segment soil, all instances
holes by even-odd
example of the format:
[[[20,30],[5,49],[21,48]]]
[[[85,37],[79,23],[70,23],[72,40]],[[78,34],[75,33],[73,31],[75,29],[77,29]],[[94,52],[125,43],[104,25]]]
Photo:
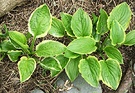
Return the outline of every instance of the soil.
[[[27,3],[22,5],[23,6],[18,6],[14,9],[8,13],[4,16],[0,18],[0,26],[3,26],[1,25],[6,24],[9,30],[14,30],[19,31],[25,33],[27,33],[28,29],[27,23],[30,15],[33,11],[35,9],[42,4],[46,3],[49,7],[53,16],[59,17],[60,12],[64,12],[72,14],[80,7],[81,7],[91,16],[92,13],[96,13],[94,14],[99,15],[99,9],[102,8],[106,10],[109,13],[112,9],[114,7],[118,4],[125,1],[129,4],[133,13],[133,15],[135,15],[135,0],[27,0]],[[49,74],[47,73],[43,73],[44,70],[38,66],[36,69],[36,70],[32,76],[27,82],[20,84],[19,80],[19,76],[18,72],[17,63],[10,62],[8,58],[6,58],[0,62],[0,93],[30,93],[30,91],[36,88],[38,88],[46,92],[47,93],[57,93],[57,88],[55,88],[54,83],[57,78],[51,78]],[[120,49],[121,53],[122,52],[124,60],[124,65],[122,65],[123,76],[122,79],[123,80],[125,76],[125,74],[128,76],[126,73],[128,69],[131,71],[130,75],[132,75],[132,81],[133,81],[135,77],[131,74],[134,73],[132,67],[135,62],[135,47],[128,47],[122,46]],[[117,93],[116,91],[112,90],[105,85],[101,83],[103,93],[112,93],[116,92]],[[128,28],[127,32],[131,30],[135,29],[135,16],[133,16],[132,15],[132,20],[129,28]],[[54,39],[64,43],[66,42],[66,38],[59,39],[57,38],[53,38],[52,36],[49,35],[43,39]],[[134,93],[135,91],[135,85],[132,83],[127,93]],[[46,74],[48,75],[43,75]]]

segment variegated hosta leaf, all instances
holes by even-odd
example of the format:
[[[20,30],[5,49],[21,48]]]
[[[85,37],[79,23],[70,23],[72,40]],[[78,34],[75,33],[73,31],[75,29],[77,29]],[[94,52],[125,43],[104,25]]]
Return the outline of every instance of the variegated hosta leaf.
[[[13,50],[17,50],[16,49],[9,40],[4,40],[4,41],[0,43],[1,51],[6,52]]]
[[[110,33],[110,38],[112,42],[112,46],[113,44],[114,46],[118,44],[120,45],[121,44],[125,41],[125,32],[122,27],[117,20],[114,20],[112,23]]]
[[[72,17],[71,23],[71,27],[73,31],[73,33],[74,33],[76,37],[81,37],[90,36],[92,32],[92,22],[88,14],[85,12],[84,11],[82,8],[79,8],[74,14]]]
[[[108,31],[107,22],[108,16],[105,10],[101,9],[100,10],[100,15],[98,19],[96,29],[97,29],[97,33],[102,35]]]
[[[20,78],[21,83],[24,82],[29,79],[35,70],[36,68],[36,61],[32,58],[28,58],[24,56],[22,57],[21,58],[19,62],[18,61],[18,66]]]
[[[24,34],[16,31],[9,31],[9,35],[11,43],[17,48],[21,48],[26,49],[28,48],[27,41],[27,40]]]
[[[52,15],[51,17],[50,11],[47,5],[45,4],[44,4],[40,6],[36,9],[34,11],[31,15],[29,19],[28,26],[29,31],[32,35],[33,36],[37,38],[43,37],[46,36],[51,27],[52,19]]]
[[[46,58],[40,62],[40,65],[44,68],[50,70],[61,71],[62,68],[59,61],[55,58],[51,57],[48,57]]]
[[[12,50],[10,51],[8,51],[8,55],[9,59],[13,62],[16,62],[19,58],[20,54],[21,56],[22,51],[15,50],[17,51]]]
[[[53,35],[55,37],[63,37],[65,33],[65,29],[62,23],[62,21],[54,17],[55,18],[52,18],[51,30],[50,28],[49,33],[49,34]]]
[[[107,21],[108,23],[108,28],[111,29],[112,25],[111,25],[115,19],[116,20],[117,20],[122,27],[124,31],[126,30],[129,25],[132,13],[131,10],[129,6],[126,2],[124,2],[120,4],[115,7],[111,12],[109,17]]]
[[[118,60],[111,59],[109,59],[105,61],[100,61],[101,69],[101,78],[104,84],[105,84],[115,90],[118,88],[121,78],[122,74],[122,69],[121,71],[120,64],[116,61]]]
[[[123,58],[121,53],[118,49],[111,46],[107,46],[104,50],[104,51],[109,58],[115,59],[121,64],[123,64]]]
[[[68,35],[70,36],[74,36],[73,31],[71,28],[71,22],[72,16],[69,14],[61,12],[63,13],[60,14],[62,22],[65,28]]]
[[[135,45],[135,30],[132,30],[134,31],[130,31],[127,35],[126,33],[126,38],[124,44],[125,45],[126,45],[130,46]]]
[[[65,51],[66,47],[66,46],[59,42],[50,40],[46,40],[44,41],[43,41],[36,46],[36,55],[39,57],[47,57],[59,55],[61,54]]]
[[[70,51],[71,50],[66,49],[64,55],[65,57],[70,58],[77,58],[79,55],[80,57],[80,55]]]
[[[51,73],[51,76],[54,77],[58,75],[58,74],[62,72],[66,65],[68,64],[69,60],[68,58],[64,57],[64,55],[60,55],[55,58],[59,61],[62,68],[61,71],[51,70],[50,69]]]
[[[72,52],[79,54],[89,54],[95,51],[96,49],[95,43],[96,44],[95,40],[89,37],[81,37],[83,38],[78,38],[72,41],[67,47],[67,49],[71,51]]]
[[[79,73],[79,69],[78,66],[81,59],[81,57],[77,57],[79,58],[71,59],[70,60],[65,69],[66,73],[68,77],[71,81],[72,82],[77,78]]]
[[[99,84],[100,70],[100,66],[98,61],[96,57],[90,56],[86,59],[84,59],[80,60],[79,67],[79,71],[84,79],[91,85],[95,87],[97,87]]]

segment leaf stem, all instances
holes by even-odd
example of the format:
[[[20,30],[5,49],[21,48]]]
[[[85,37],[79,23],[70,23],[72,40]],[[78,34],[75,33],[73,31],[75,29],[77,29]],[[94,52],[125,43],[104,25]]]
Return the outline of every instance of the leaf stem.
[[[105,58],[102,53],[98,54],[101,56],[104,61],[105,59]]]
[[[4,54],[3,52],[2,57],[0,57],[0,62],[5,56],[5,52]]]
[[[30,48],[31,53],[35,52],[34,51],[34,46],[36,39],[36,37],[33,37],[33,38]]]

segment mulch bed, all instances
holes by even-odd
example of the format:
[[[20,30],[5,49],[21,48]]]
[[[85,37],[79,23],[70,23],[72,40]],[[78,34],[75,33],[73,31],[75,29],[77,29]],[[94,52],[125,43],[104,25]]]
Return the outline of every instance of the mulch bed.
[[[9,30],[14,30],[19,31],[25,33],[28,31],[28,27],[27,25],[30,14],[39,6],[44,3],[46,3],[49,7],[53,16],[59,17],[60,12],[64,12],[72,14],[80,7],[81,7],[91,16],[92,13],[96,13],[94,14],[99,15],[99,9],[102,8],[106,10],[109,13],[112,9],[114,7],[118,4],[124,1],[126,1],[130,6],[134,15],[135,15],[135,0],[28,0],[28,2],[27,3],[17,7],[4,16],[0,18],[0,25],[6,24]],[[19,83],[19,75],[17,65],[17,63],[10,62],[8,58],[5,58],[4,60],[0,62],[0,93],[28,93],[32,90],[36,88],[39,88],[47,93],[57,93],[57,87],[56,89],[53,85],[55,81],[58,78],[51,78],[50,75],[43,75],[49,73],[43,73],[44,70],[38,66],[36,69],[36,70],[30,79],[26,82],[22,84]],[[124,65],[122,65],[123,75],[122,80],[126,72],[129,67],[133,73],[131,66],[132,68],[134,61],[135,63],[135,47],[128,47],[122,46],[120,49],[121,53],[122,52],[124,59]],[[103,93],[110,93],[115,92],[103,84],[101,82],[102,90],[103,88]],[[129,29],[128,28],[127,32],[131,30],[135,29],[135,16],[133,16],[132,19]],[[49,35],[43,39],[53,39],[57,40],[61,42],[66,42],[66,38],[59,39],[57,38],[53,38],[52,36]],[[128,93],[135,93],[132,91],[135,91],[135,87],[132,83],[132,85],[129,90]]]

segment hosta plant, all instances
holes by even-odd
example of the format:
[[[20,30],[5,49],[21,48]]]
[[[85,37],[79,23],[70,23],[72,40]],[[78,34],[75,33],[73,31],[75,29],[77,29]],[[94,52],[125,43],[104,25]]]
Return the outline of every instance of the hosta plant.
[[[0,43],[0,48],[1,58],[2,60],[6,53],[10,60],[14,62],[18,62],[18,66],[20,78],[20,82],[24,82],[29,79],[35,70],[36,69],[36,65],[39,64],[44,68],[51,70],[52,70],[52,75],[54,75],[54,76],[64,69],[69,59],[65,57],[64,56],[63,54],[66,49],[66,46],[63,44],[59,42],[51,40],[45,40],[36,45],[35,42],[37,39],[38,38],[45,37],[50,30],[53,29],[51,25],[53,24],[53,19],[55,20],[50,13],[50,11],[47,5],[45,4],[43,4],[34,11],[31,15],[28,22],[28,33],[29,34],[25,35],[23,33],[16,31],[7,31],[7,35],[5,39],[3,39]],[[0,38],[3,38],[5,34],[1,33],[0,33]],[[31,43],[28,43],[28,41],[31,41]],[[59,20],[58,21],[59,23]]]
[[[69,37],[70,41],[64,53],[65,57],[69,58],[69,61],[65,68],[65,71],[70,80],[73,81],[77,78],[78,74],[80,73],[83,78],[91,85],[95,87],[99,85],[100,80],[105,84],[111,88],[115,90],[117,89],[121,79],[122,73],[121,67],[120,65],[124,63],[122,55],[119,49],[122,45],[125,45],[130,46],[135,44],[135,31],[130,31],[126,34],[125,30],[126,31],[129,25],[131,18],[132,14],[131,10],[129,6],[126,2],[124,2],[114,7],[114,9],[110,12],[109,16],[104,9],[100,9],[100,14],[98,18],[95,14],[92,14],[92,20],[89,16],[82,8],[80,8],[72,15],[66,13],[62,13],[60,14],[62,23],[65,29],[66,33],[65,35]],[[55,26],[55,30],[52,30],[50,34],[59,38],[59,34],[65,30],[59,29],[63,26],[58,27],[58,24],[53,24],[53,29]],[[57,33],[57,35],[53,35],[55,33]]]
[[[0,52],[8,55],[9,59],[14,62],[18,61],[18,66],[20,77],[20,82],[24,82],[30,78],[33,73],[35,69],[37,64],[39,64],[45,69],[50,71],[52,77],[59,75],[65,68],[65,71],[70,80],[73,81],[77,78],[79,72],[83,78],[91,85],[94,87],[98,86],[100,80],[105,84],[115,90],[116,90],[121,80],[122,72],[120,64],[123,64],[123,58],[121,53],[119,49],[120,46],[125,45],[130,46],[135,44],[135,30],[131,31],[126,34],[125,30],[126,31],[129,25],[131,18],[132,13],[127,3],[123,2],[115,7],[108,15],[104,9],[100,9],[100,14],[98,18],[95,14],[92,14],[92,20],[89,16],[81,7],[72,15],[62,12],[60,15],[62,19],[57,19],[56,17],[52,17],[48,8],[45,4],[37,8],[31,15],[28,22],[28,30],[30,34],[25,35],[22,33],[15,31],[8,31],[8,37],[0,43]],[[41,38],[46,36],[48,34],[52,35],[55,37],[61,37],[65,36],[69,38],[70,42],[67,46],[57,41],[49,40],[44,40],[36,45],[35,42],[37,38]],[[29,40],[29,35],[32,35],[30,40]],[[32,42],[28,44],[28,41]]]

